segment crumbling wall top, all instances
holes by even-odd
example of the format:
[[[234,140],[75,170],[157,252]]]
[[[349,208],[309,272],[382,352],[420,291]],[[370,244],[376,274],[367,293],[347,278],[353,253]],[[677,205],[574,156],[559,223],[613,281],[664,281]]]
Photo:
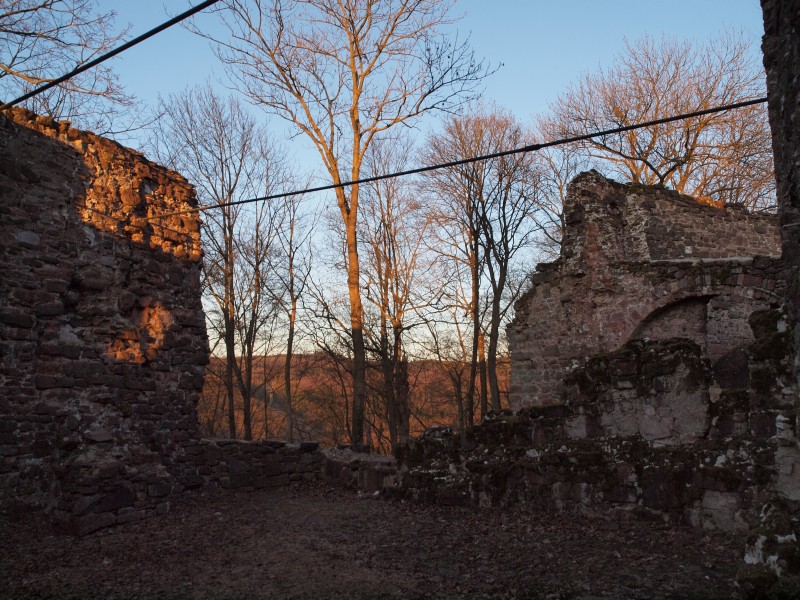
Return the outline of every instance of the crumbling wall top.
[[[190,213],[162,218],[158,215],[197,207],[196,191],[182,175],[147,159],[144,155],[93,133],[74,128],[69,124],[19,108],[13,108],[0,116],[0,124],[5,128],[25,128],[21,135],[5,136],[4,169],[11,174],[15,173],[31,184],[57,185],[52,176],[60,171],[55,168],[47,172],[38,167],[36,154],[26,152],[22,140],[31,138],[34,133],[42,134],[36,145],[50,150],[49,162],[54,168],[59,160],[64,160],[66,148],[72,148],[81,159],[80,169],[68,182],[76,187],[69,192],[72,199],[81,200],[75,207],[84,222],[96,229],[177,257],[199,263],[202,257],[199,213]]]
[[[777,215],[753,214],[734,206],[719,207],[701,203],[692,198],[664,188],[634,184],[622,184],[608,179],[593,170],[578,175],[570,185],[564,207],[566,228],[562,245],[562,257],[568,270],[579,270],[612,262],[646,262],[669,260],[720,259],[733,257],[780,256],[780,234]]]

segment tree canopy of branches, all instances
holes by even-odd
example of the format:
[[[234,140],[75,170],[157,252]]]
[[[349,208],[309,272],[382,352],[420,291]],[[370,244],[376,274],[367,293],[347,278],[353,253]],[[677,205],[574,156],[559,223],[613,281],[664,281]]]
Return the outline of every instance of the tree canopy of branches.
[[[465,43],[450,40],[439,34],[439,27],[447,22],[452,1],[430,0],[311,0],[287,3],[281,0],[227,0],[221,14],[232,36],[228,39],[216,39],[219,57],[231,67],[241,90],[257,104],[287,120],[313,143],[333,184],[359,179],[364,157],[376,135],[400,124],[408,124],[422,114],[437,109],[452,110],[473,93],[487,72]],[[366,398],[366,370],[364,326],[357,233],[359,185],[336,189],[336,202],[345,227],[353,366],[352,443],[359,445],[364,441],[364,409]]]
[[[609,70],[585,75],[552,105],[552,123],[545,129],[559,137],[569,137],[758,98],[765,94],[763,69],[748,51],[750,46],[740,35],[728,33],[703,45],[666,38],[658,42],[648,37],[626,44],[626,49]],[[756,105],[589,140],[579,143],[602,167],[606,166],[623,179],[641,184],[661,184],[704,201],[718,204],[733,203],[755,210],[774,207],[774,182],[770,131],[765,106]]]
[[[5,0],[0,6],[0,94],[8,101],[56,78],[112,49],[124,36],[127,31],[115,32],[113,25],[115,12],[99,12],[97,0]],[[83,126],[105,134],[110,132],[120,107],[130,105],[132,99],[124,94],[113,71],[107,65],[100,65],[28,100],[25,105],[35,112],[59,118],[74,120]]]

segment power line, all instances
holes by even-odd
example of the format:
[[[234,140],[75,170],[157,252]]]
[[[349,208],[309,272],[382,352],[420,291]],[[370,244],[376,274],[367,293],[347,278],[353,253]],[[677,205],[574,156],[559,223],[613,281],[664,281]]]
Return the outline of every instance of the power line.
[[[179,15],[99,57],[54,80],[42,85],[10,102],[0,105],[0,110],[7,109],[62,83],[67,80],[89,69],[94,67],[149,38],[197,13],[219,1],[220,0],[205,0],[205,1]]]
[[[248,199],[195,207],[148,217],[147,220],[152,220],[234,206],[343,188],[358,184],[368,183],[438,170],[516,154],[538,151],[543,149],[595,138],[678,121],[720,112],[737,109],[764,103],[768,100],[765,96],[754,99],[653,120],[591,133],[539,143],[479,156],[466,158],[439,164],[424,166],[396,172],[363,178],[356,180],[286,192]]]

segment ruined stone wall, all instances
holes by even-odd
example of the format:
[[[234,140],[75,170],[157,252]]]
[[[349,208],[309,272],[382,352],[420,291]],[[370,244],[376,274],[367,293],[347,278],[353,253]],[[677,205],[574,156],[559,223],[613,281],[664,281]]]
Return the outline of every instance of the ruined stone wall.
[[[588,356],[617,349],[631,339],[649,337],[654,339],[684,336],[694,339],[708,354],[719,377],[741,375],[745,346],[753,340],[746,318],[752,312],[782,303],[783,283],[777,217],[766,215],[750,215],[738,209],[707,206],[673,192],[650,187],[622,185],[606,179],[595,172],[587,172],[572,181],[564,208],[566,225],[560,260],[538,266],[529,291],[517,302],[515,320],[509,328],[512,368],[510,396],[512,408],[561,402],[564,378]]]
[[[0,506],[15,503],[46,507],[63,526],[82,532],[168,510],[170,495],[185,487],[203,482],[185,453],[198,439],[195,405],[201,389],[208,350],[200,293],[201,252],[197,214],[150,222],[147,217],[196,205],[193,189],[184,178],[115,143],[16,108],[0,117],[0,415]]]
[[[792,368],[796,351],[785,295],[792,290],[780,252],[777,218],[703,206],[664,190],[620,185],[590,171],[572,182],[565,208],[567,226],[560,260],[539,267],[530,290],[517,304],[517,317],[510,328],[512,357],[511,396],[517,411],[494,415],[461,436],[439,429],[403,448],[398,455],[398,484],[390,493],[419,500],[490,507],[516,504],[550,512],[629,514],[748,534],[740,580],[744,583],[783,581],[799,572],[800,492],[796,387]]]
[[[764,35],[762,47],[767,78],[769,119],[771,127],[784,260],[787,268],[786,310],[789,315],[794,349],[794,382],[793,389],[795,419],[788,418],[784,426],[792,424],[795,432],[800,428],[800,34],[800,4],[793,0],[761,0],[764,20]],[[800,594],[800,498],[795,495],[793,504],[783,500],[764,507],[762,521],[750,537],[744,559],[762,581],[771,581],[763,576],[764,572],[784,579],[794,577],[794,595]],[[790,481],[800,481],[800,443],[796,437],[787,441],[782,449],[782,468],[784,479]]]
[[[539,267],[531,289],[517,305],[517,316],[510,330],[512,357],[511,392],[519,411],[495,416],[458,437],[442,429],[413,442],[398,455],[398,495],[439,502],[492,506],[518,503],[542,510],[621,511],[741,532],[757,522],[762,506],[775,495],[786,501],[800,500],[800,483],[794,475],[797,462],[792,453],[797,434],[791,371],[793,347],[783,304],[785,280],[776,218],[699,205],[684,197],[660,189],[620,185],[592,172],[580,176],[570,185],[562,256],[556,263]]]
[[[403,448],[398,457],[399,485],[389,493],[422,501],[488,507],[516,505],[550,512],[603,513],[637,516],[741,533],[758,523],[763,505],[777,496],[789,501],[800,496],[800,481],[792,476],[790,451],[797,436],[792,420],[794,399],[789,389],[792,346],[785,328],[785,316],[777,309],[759,313],[751,320],[755,341],[748,347],[746,369],[753,384],[747,389],[724,389],[713,400],[708,391],[714,379],[710,362],[699,344],[684,338],[630,342],[617,351],[592,356],[567,379],[562,403],[524,408],[516,413],[496,414],[461,437],[448,430],[434,430]]]
[[[658,187],[634,184],[624,185],[605,179],[594,171],[579,176],[572,182],[564,207],[566,223],[562,255],[564,267],[578,270],[589,266],[597,268],[616,262],[644,262],[690,259],[715,259],[764,255],[780,256],[779,230],[776,217],[751,214],[737,207],[720,208],[699,202],[691,197]]]

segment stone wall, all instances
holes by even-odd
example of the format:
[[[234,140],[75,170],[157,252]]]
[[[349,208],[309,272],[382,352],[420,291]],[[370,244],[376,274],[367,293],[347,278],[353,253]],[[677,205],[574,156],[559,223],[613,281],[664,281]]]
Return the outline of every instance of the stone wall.
[[[698,527],[744,532],[757,523],[763,506],[777,494],[786,502],[800,501],[800,483],[791,471],[797,434],[794,424],[794,400],[790,389],[792,345],[784,328],[785,316],[775,310],[757,314],[751,321],[756,339],[748,348],[746,369],[753,384],[749,389],[724,389],[713,399],[708,392],[713,379],[711,364],[700,345],[686,338],[630,342],[617,351],[596,355],[569,375],[561,403],[496,414],[461,437],[446,429],[433,430],[401,450],[398,456],[399,484],[391,493],[420,501],[488,507],[517,505],[543,511],[588,514],[606,513],[691,524]]]
[[[800,101],[800,39],[797,32],[800,27],[800,6],[792,0],[761,0],[764,18],[764,35],[762,47],[767,78],[769,117],[773,142],[779,210],[784,255],[790,268],[800,267]]]
[[[187,450],[192,462],[197,466],[199,475],[203,476],[206,482],[227,489],[249,491],[285,487],[294,482],[315,479],[319,476],[323,459],[322,453],[318,451],[319,444],[315,442],[303,442],[289,443],[278,440],[245,441],[243,440],[203,440],[196,446]]]
[[[322,479],[332,484],[366,493],[381,493],[385,491],[391,491],[397,484],[397,467],[395,458],[391,456],[374,455],[347,449],[336,449],[330,448],[322,451],[321,474]]]
[[[589,355],[618,349],[631,339],[683,336],[695,340],[708,355],[719,379],[743,374],[744,348],[754,340],[746,319],[751,312],[781,305],[784,292],[778,222],[775,216],[748,214],[737,208],[719,208],[701,204],[683,195],[653,187],[623,185],[606,179],[593,171],[578,176],[570,185],[564,208],[566,224],[561,257],[554,263],[538,265],[529,291],[517,302],[515,319],[509,328],[511,363],[510,401],[513,408],[561,402],[564,378]]]
[[[763,50],[767,82],[769,117],[772,135],[784,260],[787,268],[786,310],[789,316],[795,351],[793,368],[794,374],[795,429],[800,417],[800,34],[800,4],[793,0],[761,0],[764,22]],[[746,561],[765,582],[770,583],[771,579],[762,575],[780,576],[784,581],[794,577],[794,595],[800,594],[800,504],[788,504],[780,497],[763,508],[760,526],[751,533],[745,557]],[[784,448],[783,472],[786,479],[800,480],[800,449],[796,440]]]
[[[209,352],[200,295],[201,250],[197,214],[150,222],[147,217],[196,205],[193,189],[184,178],[115,143],[16,108],[0,117],[0,408],[0,506],[18,503],[47,508],[61,525],[78,533],[167,511],[171,494],[203,481],[185,451],[198,441],[196,408]]]

